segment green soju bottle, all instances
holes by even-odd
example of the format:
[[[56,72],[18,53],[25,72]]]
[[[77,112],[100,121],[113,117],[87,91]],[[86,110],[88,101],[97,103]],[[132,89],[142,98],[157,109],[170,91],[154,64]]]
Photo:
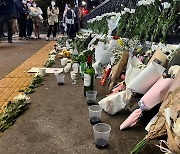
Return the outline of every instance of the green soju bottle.
[[[86,91],[93,90],[94,90],[94,85],[95,71],[93,67],[92,66],[92,55],[88,55],[87,60],[87,66],[84,72],[84,96],[86,96]]]

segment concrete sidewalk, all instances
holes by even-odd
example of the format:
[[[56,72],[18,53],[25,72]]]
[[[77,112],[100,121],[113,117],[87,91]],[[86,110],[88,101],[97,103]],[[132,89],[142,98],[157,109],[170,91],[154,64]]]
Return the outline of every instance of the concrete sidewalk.
[[[142,125],[138,124],[134,127],[124,131],[119,131],[119,125],[127,118],[130,113],[124,111],[112,116],[109,115],[103,112],[102,121],[111,125],[112,129],[108,149],[100,150],[95,147],[92,125],[90,123],[88,113],[88,107],[85,99],[83,95],[83,82],[79,77],[77,85],[72,85],[71,82],[70,75],[66,73],[65,80],[65,85],[61,86],[58,86],[54,75],[48,75],[44,77],[45,81],[43,82],[43,86],[37,88],[35,93],[29,95],[31,98],[31,103],[28,110],[21,116],[17,120],[13,126],[0,137],[0,154],[49,154],[53,153],[58,154],[73,154],[71,153],[84,154],[129,154],[135,145],[144,137],[146,133]],[[7,48],[3,53],[0,46],[0,61],[3,60],[3,70],[1,64],[0,67],[3,71],[2,77],[24,61],[42,46],[47,43],[40,40],[36,41],[24,41],[23,45],[21,43],[14,44],[10,47],[6,45]],[[151,154],[153,153],[158,154],[162,152],[154,145],[158,142],[152,141],[140,152],[143,154]],[[107,87],[101,87],[97,79],[95,88],[98,92],[98,100],[102,99],[108,92]],[[60,67],[60,59],[56,59],[56,63],[53,67]],[[10,53],[16,52],[9,57]],[[5,57],[1,58],[1,54]],[[9,53],[5,53],[6,50]],[[7,56],[7,60],[4,59]]]

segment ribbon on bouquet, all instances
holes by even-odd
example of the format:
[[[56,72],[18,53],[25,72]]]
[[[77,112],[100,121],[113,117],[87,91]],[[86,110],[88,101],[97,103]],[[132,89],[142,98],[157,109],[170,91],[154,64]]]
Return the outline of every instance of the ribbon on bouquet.
[[[137,122],[139,118],[142,114],[142,111],[146,110],[148,108],[142,100],[141,99],[138,103],[138,104],[140,108],[135,110],[135,111],[131,113],[131,114],[120,126],[120,130],[122,130],[126,128],[134,126]]]

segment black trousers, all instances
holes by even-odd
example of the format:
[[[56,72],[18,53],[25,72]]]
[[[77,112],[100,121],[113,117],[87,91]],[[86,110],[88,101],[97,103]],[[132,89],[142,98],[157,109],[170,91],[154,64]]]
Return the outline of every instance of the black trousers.
[[[12,40],[12,30],[13,20],[13,16],[11,15],[0,15],[0,41],[2,36],[2,35],[5,22],[6,22],[8,30],[8,40]]]
[[[53,29],[53,37],[56,37],[57,29],[58,23],[54,23],[54,25],[49,25],[49,27],[47,37],[51,37],[50,36]]]
[[[33,29],[33,23],[31,18],[28,18],[27,21],[27,36],[30,37],[31,37]]]
[[[23,18],[22,19],[18,19],[19,29],[19,37],[26,37],[26,31],[27,23],[27,19]]]
[[[72,39],[75,38],[76,34],[75,29],[75,25],[73,24],[67,24],[67,35],[70,36],[68,37]]]

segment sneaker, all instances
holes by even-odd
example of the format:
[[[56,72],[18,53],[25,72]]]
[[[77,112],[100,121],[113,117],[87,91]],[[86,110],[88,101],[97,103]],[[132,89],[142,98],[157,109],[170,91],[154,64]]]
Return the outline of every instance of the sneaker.
[[[35,39],[37,39],[36,35],[34,38]]]
[[[52,39],[55,41],[57,41],[57,38],[55,37]]]
[[[49,41],[49,37],[46,37],[46,41]]]
[[[23,37],[19,37],[19,40],[23,40]]]

